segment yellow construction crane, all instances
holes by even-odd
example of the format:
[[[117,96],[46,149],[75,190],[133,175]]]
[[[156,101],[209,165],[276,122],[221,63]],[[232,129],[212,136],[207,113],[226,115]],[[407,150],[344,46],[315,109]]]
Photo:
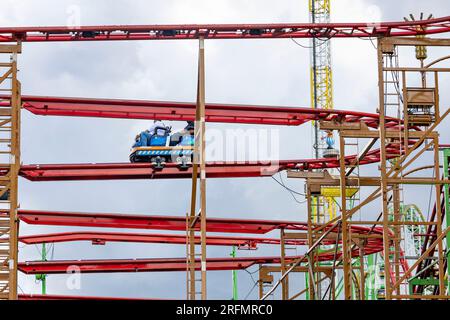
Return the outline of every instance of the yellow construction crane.
[[[329,109],[333,109],[333,88],[331,60],[331,47],[329,39],[312,38],[311,43],[311,103],[314,108]],[[333,140],[332,132],[327,132],[321,131],[317,122],[313,122],[313,127],[314,133],[313,150],[315,158],[326,157],[336,157],[336,150],[329,148]],[[321,197],[314,197],[312,202],[313,206],[313,219],[317,222],[324,222],[336,216],[336,206],[334,200],[330,195],[325,194]],[[331,9],[330,4],[330,0],[309,0],[309,9],[310,21],[313,23],[330,23],[330,15]]]

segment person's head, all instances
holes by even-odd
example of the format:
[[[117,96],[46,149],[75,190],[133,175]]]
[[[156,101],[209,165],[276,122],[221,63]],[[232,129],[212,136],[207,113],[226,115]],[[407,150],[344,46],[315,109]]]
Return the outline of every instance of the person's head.
[[[194,135],[195,127],[195,125],[193,121],[188,121],[188,123],[186,127],[185,126],[185,131],[189,133],[190,135]]]
[[[161,120],[154,120],[154,123],[161,122]]]

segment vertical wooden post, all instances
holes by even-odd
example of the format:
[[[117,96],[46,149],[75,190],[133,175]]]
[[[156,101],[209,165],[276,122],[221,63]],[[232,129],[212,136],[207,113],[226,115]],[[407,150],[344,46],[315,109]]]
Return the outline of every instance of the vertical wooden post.
[[[403,110],[404,130],[404,146],[405,152],[408,150],[409,146],[409,124],[408,109],[407,104],[408,106],[407,97],[407,86],[406,73],[403,69],[402,74],[402,93],[404,98],[403,99]]]
[[[380,180],[383,220],[383,238],[385,273],[385,283],[386,299],[391,300],[392,291],[391,290],[391,276],[389,270],[391,269],[390,264],[390,243],[391,241],[390,236],[389,222],[388,199],[387,173],[386,164],[387,164],[386,149],[385,114],[384,91],[383,56],[382,47],[382,39],[378,39],[377,54],[378,62],[378,75],[379,97],[379,123],[380,145]]]
[[[434,74],[435,84],[435,121],[438,121],[440,118],[440,107],[439,88],[439,74],[436,70]]]
[[[360,272],[360,299],[362,300],[366,300],[365,293],[365,277],[364,258],[365,254],[364,249],[364,240],[361,239],[358,244],[359,248],[359,252]]]
[[[399,224],[401,219],[400,217],[401,213],[400,202],[400,189],[398,184],[393,184],[393,219],[395,223],[393,227],[394,235],[394,240],[393,238],[394,246],[394,277],[393,282],[396,283],[400,277],[400,267],[401,259],[404,258],[400,256],[401,250],[400,244],[401,238],[401,228]],[[401,295],[401,288],[399,285],[396,290],[397,295]]]
[[[281,245],[280,247],[281,251],[281,272],[282,276],[286,273],[287,269],[285,257],[286,257],[285,238],[285,231],[283,227],[280,231],[280,235]],[[286,277],[282,282],[282,300],[288,300],[289,298],[289,282],[288,277],[290,276],[286,276]]]
[[[443,242],[444,241],[440,240],[437,246],[439,263],[438,262],[439,284],[439,295],[445,295],[446,284],[445,283],[445,267],[444,269],[445,259]],[[436,233],[436,237],[439,238],[442,234],[442,225],[443,221],[442,219],[441,196],[441,185],[436,184],[435,188],[436,198],[436,214],[437,218]],[[435,174],[434,178],[439,181],[440,177],[440,172],[439,149],[439,137],[433,138],[434,146],[434,159],[435,169],[434,167]]]
[[[200,221],[201,257],[201,292],[202,300],[207,300],[207,285],[206,281],[207,271],[206,252],[207,248],[206,243],[206,216],[207,212],[206,207],[206,161],[205,156],[206,156],[205,133],[206,128],[205,121],[205,58],[204,39],[202,36],[199,40],[199,53],[198,98],[197,102],[198,116],[196,120],[199,131],[196,133],[200,135],[198,138],[199,144],[200,176]]]
[[[347,210],[346,187],[346,175],[345,152],[345,139],[341,134],[339,138],[340,144],[340,154],[339,158],[340,168],[340,181],[341,203],[342,234],[343,267],[344,295],[344,300],[351,300],[352,296],[351,273],[351,263],[350,242],[349,227],[347,219]]]
[[[307,210],[308,218],[307,216],[308,230],[308,247],[310,248],[314,243],[314,226],[312,216],[312,200],[311,191],[309,185],[307,185]],[[309,271],[307,275],[308,283],[308,298],[311,300],[315,300],[314,278]],[[314,273],[314,263],[313,263],[314,259],[315,261],[314,250],[310,254],[311,259],[307,262],[313,264],[309,270],[312,270]]]
[[[264,296],[264,289],[263,278],[263,274],[261,266],[259,266],[259,277],[258,281],[259,293],[259,300],[262,300]]]
[[[192,177],[191,204],[191,208],[189,218],[187,222],[188,254],[188,299],[192,300],[196,300],[196,274],[197,264],[196,259],[195,226],[198,220],[196,214],[197,191],[198,183],[198,176],[200,176],[200,210],[199,215],[200,221],[200,245],[201,249],[200,258],[201,288],[201,300],[207,300],[207,292],[206,277],[207,273],[206,252],[206,174],[205,151],[205,79],[205,67],[204,38],[200,36],[199,43],[198,76],[197,98],[194,153]]]
[[[20,130],[21,96],[21,88],[20,83],[17,79],[17,55],[20,50],[20,45],[19,43],[17,51],[12,53],[12,71],[11,75],[12,87],[11,106],[12,110],[11,125],[11,162],[9,175],[10,177],[10,208],[9,212],[10,224],[10,239],[9,274],[9,299],[16,300],[17,298],[18,277],[17,273],[18,253],[18,218],[17,214],[18,204],[18,177],[21,165],[20,156]]]

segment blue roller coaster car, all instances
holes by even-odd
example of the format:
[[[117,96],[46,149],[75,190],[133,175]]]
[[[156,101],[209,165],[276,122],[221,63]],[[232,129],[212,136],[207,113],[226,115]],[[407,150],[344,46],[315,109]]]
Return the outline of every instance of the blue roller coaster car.
[[[144,131],[137,136],[130,155],[130,162],[150,162],[155,169],[162,170],[167,163],[177,163],[180,169],[185,170],[192,166],[192,159],[194,151],[194,137],[189,134],[176,133],[171,136],[171,128],[169,127],[155,129],[158,134],[151,135],[148,131]]]

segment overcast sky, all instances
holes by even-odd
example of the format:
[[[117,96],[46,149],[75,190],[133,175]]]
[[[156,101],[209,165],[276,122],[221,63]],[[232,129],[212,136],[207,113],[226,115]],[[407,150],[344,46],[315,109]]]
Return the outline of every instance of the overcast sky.
[[[21,81],[24,94],[41,95],[186,101],[196,101],[197,41],[150,41],[146,42],[50,43],[26,43],[19,59]],[[78,12],[81,25],[122,24],[309,22],[307,0],[152,0],[80,1],[70,0],[3,0],[0,21],[1,26],[66,25]],[[264,41],[206,41],[206,97],[209,102],[255,104],[310,107],[309,51],[287,39]],[[133,213],[168,215],[184,215],[189,206],[190,180],[154,181],[122,181],[35,183],[20,180],[20,200],[22,208],[69,211]],[[148,121],[47,117],[38,117],[23,111],[22,144],[23,163],[61,163],[126,162],[134,136],[149,125]],[[208,217],[305,220],[306,210],[292,199],[291,195],[269,178],[255,179],[208,180]],[[354,39],[332,40],[335,109],[375,111],[377,100],[376,53],[370,41]],[[179,298],[185,298],[185,273],[83,275],[81,290],[70,290],[65,286],[67,276],[49,276],[48,292],[52,294]],[[447,0],[412,1],[332,0],[332,22],[349,22],[398,21],[410,13],[433,13],[436,17],[450,14]],[[54,259],[136,258],[184,256],[185,246],[122,244],[112,243],[105,246],[93,246],[88,243],[56,244]],[[311,127],[280,128],[280,158],[307,158],[311,156]],[[231,272],[208,272],[209,298],[231,298]],[[82,228],[33,227],[22,224],[20,233],[29,234],[73,230]],[[41,289],[32,276],[20,276],[20,288],[27,293],[38,293]],[[245,297],[254,284],[247,272],[239,271],[239,295]],[[21,247],[20,261],[40,259],[39,247]],[[239,252],[238,256],[279,254],[276,249],[261,247],[257,252]],[[208,251],[210,257],[228,256],[230,249],[210,247]],[[292,188],[303,191],[302,181],[288,181]],[[412,51],[406,51],[400,56],[409,62]],[[224,125],[212,124],[208,128],[225,129]],[[225,128],[251,128],[247,126],[229,125]],[[441,98],[448,102],[448,92],[444,91]],[[249,298],[256,298],[257,290],[253,290]],[[309,45],[308,40],[299,40],[302,45]],[[432,51],[430,55],[439,55],[443,51]],[[375,170],[376,165],[366,170]]]

